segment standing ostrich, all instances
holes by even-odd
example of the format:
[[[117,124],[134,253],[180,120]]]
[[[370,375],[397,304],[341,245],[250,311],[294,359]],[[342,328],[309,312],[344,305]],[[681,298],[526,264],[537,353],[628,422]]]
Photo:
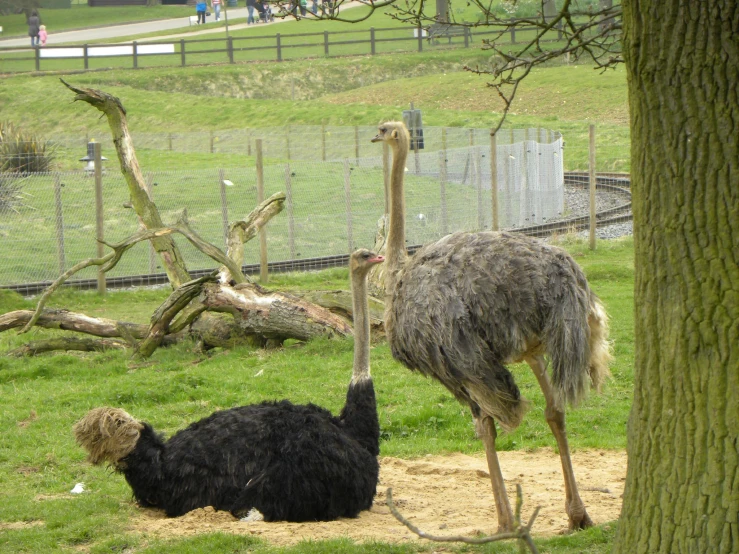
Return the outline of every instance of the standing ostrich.
[[[384,259],[367,250],[359,250],[351,255],[350,264],[354,308],[355,342],[353,372],[344,407],[339,417],[313,404],[295,405],[286,400],[249,405],[216,412],[178,432],[166,442],[146,423],[137,421],[120,408],[98,408],[92,410],[73,427],[77,442],[86,449],[93,464],[107,462],[124,475],[139,505],[164,509],[168,516],[175,517],[199,507],[212,506],[241,518],[253,508],[262,513],[266,521],[290,521],[331,520],[341,517],[356,517],[358,513],[371,507],[378,479],[379,429],[374,388],[370,375],[369,358],[370,334],[366,277],[370,267]]]
[[[565,251],[525,236],[497,232],[455,233],[424,247],[408,258],[405,248],[405,213],[403,179],[410,138],[403,122],[389,122],[379,126],[379,132],[372,142],[386,141],[393,150],[385,273],[385,331],[394,357],[409,368],[438,379],[460,402],[469,406],[486,450],[500,531],[513,530],[514,521],[497,456],[495,419],[505,431],[518,427],[528,407],[505,364],[525,360],[533,370],[546,400],[546,419],[556,439],[564,472],[567,512],[571,530],[593,525],[578,492],[566,439],[564,407],[567,402],[575,404],[586,394],[589,380],[597,389],[607,376],[610,357],[607,316],[601,302],[591,290],[581,269]],[[549,375],[544,354],[548,354],[553,367]]]

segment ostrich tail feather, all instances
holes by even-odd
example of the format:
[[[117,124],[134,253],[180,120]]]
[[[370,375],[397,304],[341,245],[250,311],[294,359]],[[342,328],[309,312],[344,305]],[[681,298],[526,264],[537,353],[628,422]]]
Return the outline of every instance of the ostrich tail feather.
[[[73,430],[76,442],[88,452],[88,459],[91,463],[96,465],[106,462],[115,465],[133,451],[139,439],[143,425],[122,409],[106,407],[92,409],[84,417],[74,425]]]
[[[599,392],[604,381],[610,376],[609,365],[613,357],[612,352],[612,345],[608,338],[609,336],[609,324],[608,317],[603,305],[598,298],[594,294],[591,299],[588,320],[590,331],[590,376],[594,388]]]

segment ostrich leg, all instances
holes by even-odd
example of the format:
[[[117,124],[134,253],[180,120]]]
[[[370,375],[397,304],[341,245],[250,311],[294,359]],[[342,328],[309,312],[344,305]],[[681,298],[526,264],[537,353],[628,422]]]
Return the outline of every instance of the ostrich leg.
[[[494,419],[483,415],[475,419],[475,421],[478,433],[485,446],[487,460],[494,497],[497,515],[498,525],[498,532],[509,532],[514,530],[514,520],[513,515],[506,491],[495,445],[497,434]]]
[[[548,423],[556,439],[560,455],[563,471],[566,496],[566,511],[568,515],[570,530],[584,529],[594,525],[586,511],[585,506],[579,495],[570,456],[569,448],[565,428],[565,413],[556,407],[553,388],[546,370],[546,362],[542,355],[525,359],[532,369],[538,381],[546,400],[546,406],[545,415]]]

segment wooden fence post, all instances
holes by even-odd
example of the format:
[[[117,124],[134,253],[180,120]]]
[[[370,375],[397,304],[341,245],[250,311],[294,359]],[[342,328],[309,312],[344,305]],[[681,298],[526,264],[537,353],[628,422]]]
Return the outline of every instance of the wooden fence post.
[[[223,169],[219,169],[219,185],[221,200],[222,224],[223,230],[224,244],[227,248],[228,244],[229,222],[228,213],[228,209],[225,184],[225,173]]]
[[[352,221],[351,192],[351,173],[349,161],[346,157],[344,160],[344,179],[345,197],[347,232],[348,251],[350,254],[353,250]]]
[[[89,60],[88,45],[84,43],[83,48],[84,68],[86,71],[89,67]],[[38,49],[37,52],[38,54]],[[38,71],[38,66],[37,69]]]
[[[417,28],[418,38],[418,52],[422,52],[423,48],[423,30],[420,24]]]
[[[152,242],[149,240],[149,274],[154,274],[156,271],[156,267],[158,258]],[[154,203],[153,194],[153,174],[149,173],[147,176],[146,181],[147,192],[150,200]]]
[[[326,162],[326,128],[325,121],[322,121],[321,128],[322,153],[322,160]]]
[[[40,47],[36,46],[35,49],[34,55],[35,61],[35,69],[36,71],[40,71]]]
[[[511,44],[516,44],[516,37],[515,22],[515,18],[511,18],[510,32],[511,38]]]
[[[96,247],[97,257],[102,258],[105,254],[105,248],[103,243],[104,237],[104,212],[102,182],[102,168],[101,143],[96,142],[94,145],[94,169],[95,191],[96,223],[96,235],[97,243]],[[106,281],[104,272],[101,269],[102,266],[98,266],[97,275],[97,289],[99,294],[104,295],[106,292]]]
[[[280,34],[278,32],[276,35],[276,41],[277,57],[277,61],[282,61],[281,40]]]
[[[492,219],[492,231],[499,231],[500,227],[499,222],[498,182],[497,175],[497,138],[494,132],[489,136],[491,137],[490,150],[491,185]]]
[[[252,155],[251,146],[251,129],[249,128],[248,127],[246,131],[247,135],[247,155],[250,156]]]
[[[63,214],[61,192],[61,185],[59,174],[55,172],[54,188],[56,224],[57,246],[57,251],[59,271],[60,275],[66,271],[65,249],[64,240],[64,231]]]
[[[470,128],[468,132],[469,132],[469,139],[468,137],[469,142],[469,146],[474,146],[475,142],[475,132],[474,128]]]
[[[173,150],[173,138],[172,133],[169,133],[168,136],[168,150],[171,151]]]
[[[375,31],[375,28],[371,26],[370,31],[371,52],[372,56],[376,54]]]
[[[382,155],[383,171],[384,193],[384,207],[385,205],[384,213],[386,217],[389,213],[389,194],[390,172],[390,168],[391,168],[389,159],[390,155],[390,146],[383,140],[383,151]]]
[[[181,64],[183,68],[186,64],[185,41],[186,40],[182,39],[181,38],[180,43]]]
[[[288,160],[291,160],[291,154],[290,133],[290,126],[289,124],[285,126],[286,148],[286,156]]]
[[[229,35],[227,42],[227,46],[229,61],[232,65],[234,62],[234,54],[233,41],[233,37]]]
[[[264,201],[264,181],[263,156],[262,139],[256,139],[255,143],[256,147],[256,161],[257,183],[257,203]],[[259,233],[260,255],[260,280],[263,284],[268,282],[268,261],[267,250],[266,231],[263,226]]]
[[[286,200],[286,208],[288,220],[288,244],[290,256],[290,259],[296,259],[294,228],[293,198],[292,194],[291,173],[290,164],[288,162],[285,167],[285,178]]]
[[[328,31],[324,31],[324,54],[325,56],[329,56],[329,35]]]
[[[355,126],[354,130],[355,132],[355,156],[356,162],[358,165],[359,161],[360,146],[359,139],[359,126]]]
[[[138,68],[138,56],[137,45],[137,41],[133,41],[132,45],[133,49],[133,68],[136,69]]]
[[[477,215],[478,225],[478,230],[482,230],[484,227],[484,220],[485,220],[483,204],[482,178],[481,169],[481,152],[480,147],[475,147],[473,150],[473,157],[475,176],[475,184],[477,195],[477,201],[478,211]]]
[[[209,133],[209,145],[210,153],[213,154],[214,152],[214,134],[212,130]]]
[[[441,220],[441,231],[442,235],[448,234],[448,218],[446,196],[447,166],[445,151],[440,151],[439,154],[440,198]]]
[[[596,249],[596,169],[595,134],[595,125],[590,123],[589,130],[589,201],[590,205],[589,238],[589,247],[592,251]]]

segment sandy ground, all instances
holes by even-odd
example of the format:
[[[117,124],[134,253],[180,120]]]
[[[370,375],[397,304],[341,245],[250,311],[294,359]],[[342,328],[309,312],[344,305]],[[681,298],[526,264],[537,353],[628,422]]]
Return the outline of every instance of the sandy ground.
[[[396,542],[421,540],[393,518],[385,504],[385,491],[390,486],[399,511],[422,530],[434,535],[491,534],[496,531],[496,518],[493,498],[484,455],[476,456],[455,454],[408,460],[386,457],[381,459],[380,484],[373,508],[356,519],[344,519],[332,522],[290,523],[241,522],[226,512],[216,512],[211,508],[199,509],[179,518],[168,519],[158,510],[145,509],[131,524],[132,530],[156,537],[186,536],[217,531],[258,536],[273,544],[286,545],[309,539],[316,540],[347,537],[358,542],[373,540]],[[564,491],[559,456],[548,448],[533,452],[501,452],[500,459],[511,503],[515,501],[515,484],[521,484],[524,494],[523,519],[527,520],[536,506],[542,507],[533,529],[534,535],[545,536],[566,532],[568,523],[564,508]],[[573,463],[582,498],[593,521],[598,525],[619,518],[626,470],[626,454],[622,451],[579,451],[573,455]]]

